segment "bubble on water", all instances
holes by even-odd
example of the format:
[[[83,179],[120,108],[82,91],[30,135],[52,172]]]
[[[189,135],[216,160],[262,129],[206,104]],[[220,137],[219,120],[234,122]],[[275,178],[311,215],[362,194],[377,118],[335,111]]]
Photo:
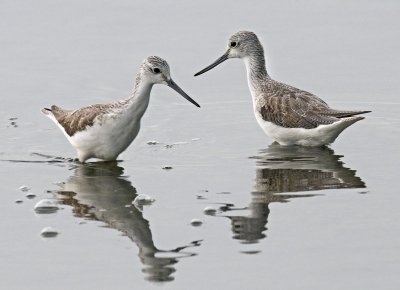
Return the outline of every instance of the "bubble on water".
[[[160,142],[153,140],[149,141],[147,141],[147,144],[150,145],[156,145]]]
[[[58,234],[58,230],[57,232],[54,228],[50,227],[46,227],[44,228],[43,228],[41,232],[41,236],[47,238],[56,237]]]
[[[18,188],[21,192],[22,191],[25,192],[30,190],[31,188],[25,185],[23,185]]]
[[[128,208],[132,206],[131,204],[126,204],[125,207]]]
[[[191,220],[190,223],[192,226],[196,227],[201,226],[203,222],[199,219],[195,218]]]
[[[198,141],[202,139],[199,138],[192,138],[191,141]]]
[[[165,170],[170,170],[174,168],[171,166],[163,166],[162,169]]]
[[[30,193],[29,193],[25,195],[27,197],[25,198],[32,199],[36,197],[36,194]]]
[[[52,213],[56,212],[59,208],[57,204],[52,200],[48,199],[42,199],[44,200],[40,200],[34,207],[35,212],[42,214],[48,213]]]
[[[16,202],[18,204],[23,202],[23,200],[19,199],[15,200],[15,204]]]
[[[208,206],[204,208],[203,211],[206,215],[215,215],[217,211],[214,207]]]
[[[132,204],[139,206],[148,205],[150,205],[155,202],[155,199],[145,194],[140,194],[133,200]]]

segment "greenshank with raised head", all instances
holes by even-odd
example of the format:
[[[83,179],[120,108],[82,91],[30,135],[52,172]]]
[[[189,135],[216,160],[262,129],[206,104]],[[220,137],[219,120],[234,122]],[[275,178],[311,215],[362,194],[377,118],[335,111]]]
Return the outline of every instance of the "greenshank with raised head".
[[[154,56],[150,56],[143,61],[139,70],[132,95],[126,99],[106,104],[97,104],[85,107],[75,110],[66,110],[54,105],[49,108],[41,109],[44,114],[57,124],[68,140],[77,151],[79,161],[84,162],[91,158],[97,158],[106,161],[115,160],[121,152],[127,148],[136,137],[140,129],[140,122],[149,104],[150,93],[154,84],[164,84],[170,87],[180,94],[186,99],[198,107],[201,107],[191,98],[172,80],[168,63],[160,57]]]

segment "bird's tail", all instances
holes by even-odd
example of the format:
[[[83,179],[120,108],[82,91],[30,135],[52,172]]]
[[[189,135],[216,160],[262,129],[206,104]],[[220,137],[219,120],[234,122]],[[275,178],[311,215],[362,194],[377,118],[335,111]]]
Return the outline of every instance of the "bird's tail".
[[[351,125],[361,120],[365,119],[365,117],[361,116],[353,116],[349,117],[345,117],[341,118],[342,120],[342,121],[344,128],[346,128]]]
[[[320,113],[326,116],[329,116],[339,118],[346,118],[362,114],[368,113],[372,112],[367,110],[363,111],[350,111],[336,110],[331,110],[333,109],[326,111]]]
[[[334,123],[331,125],[329,125],[325,132],[325,134],[327,137],[327,144],[333,143],[337,137],[338,137],[341,132],[353,124],[361,120],[365,119],[365,117],[361,116],[352,116],[350,117],[342,118],[338,121]]]

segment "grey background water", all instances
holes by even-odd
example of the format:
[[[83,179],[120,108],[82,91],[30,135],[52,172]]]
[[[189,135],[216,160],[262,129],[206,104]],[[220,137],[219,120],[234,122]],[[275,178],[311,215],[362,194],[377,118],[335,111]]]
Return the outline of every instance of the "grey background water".
[[[396,1],[176,1],[2,1],[0,5],[0,79],[1,95],[0,118],[0,159],[0,170],[0,258],[0,289],[160,289],[237,289],[398,289],[400,253],[399,196],[397,179],[399,152],[399,41],[398,36],[400,4]],[[223,53],[229,34],[244,29],[254,30],[265,45],[268,71],[274,78],[315,93],[337,108],[374,110],[365,120],[347,129],[329,149],[288,149],[273,146],[255,122],[243,63],[232,60],[198,78],[191,76]],[[69,108],[121,99],[130,93],[140,61],[153,53],[168,60],[175,81],[203,106],[198,110],[167,87],[155,86],[139,137],[121,156],[118,164],[77,165],[69,162],[50,163],[48,158],[33,153],[70,158],[76,154],[57,127],[39,113],[40,108],[54,104]],[[35,214],[32,207],[42,198],[57,198],[62,209],[52,214]],[[137,194],[149,194],[157,201],[140,211],[132,207],[126,208]],[[52,226],[60,232],[57,238],[45,239],[39,235],[44,226]],[[29,199],[18,188],[25,183],[37,198]],[[205,206],[218,208],[216,216],[203,215]],[[188,225],[193,217],[205,221],[201,228]],[[151,147],[145,143],[156,139],[160,144]],[[173,166],[172,171],[161,170],[164,165]],[[183,142],[168,148],[164,145]]]

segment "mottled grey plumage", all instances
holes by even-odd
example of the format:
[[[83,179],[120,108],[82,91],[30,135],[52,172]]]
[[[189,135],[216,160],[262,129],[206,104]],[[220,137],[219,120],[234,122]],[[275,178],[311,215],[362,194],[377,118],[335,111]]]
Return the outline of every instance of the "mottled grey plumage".
[[[85,107],[75,110],[66,110],[54,105],[49,109],[44,109],[50,111],[51,111],[54,116],[58,122],[64,129],[67,134],[72,137],[76,133],[84,130],[88,127],[94,126],[95,121],[101,122],[102,116],[120,111],[126,109],[126,108],[130,100],[123,100],[117,102],[106,104],[96,104]]]
[[[325,102],[316,96],[308,92],[297,89],[270,79],[266,84],[267,89],[257,96],[256,110],[260,112],[263,119],[264,120],[286,128],[302,128],[309,129],[318,127],[320,125],[326,125],[334,123],[339,119],[369,112],[370,111],[343,111],[331,109]]]
[[[321,125],[331,124],[344,117],[348,117],[369,112],[370,111],[339,111],[330,108],[327,103],[318,97],[308,92],[274,80],[268,74],[265,65],[264,50],[257,36],[253,32],[241,31],[231,36],[229,43],[236,42],[236,47],[240,48],[248,56],[247,63],[249,66],[249,82],[256,95],[256,110],[260,112],[263,119],[264,120],[286,128],[303,128],[308,129],[315,128]]]
[[[50,111],[69,136],[73,136],[74,134],[94,125],[95,121],[101,122],[101,120],[104,115],[113,114],[117,115],[118,113],[127,109],[128,105],[132,102],[139,92],[139,85],[141,84],[144,73],[151,73],[151,69],[156,67],[165,69],[163,71],[170,73],[170,69],[168,63],[163,59],[157,56],[150,56],[141,64],[140,69],[136,77],[132,96],[126,99],[106,104],[95,104],[75,110],[67,110],[54,105],[50,109],[46,108],[45,110]]]
[[[341,131],[355,122],[364,118],[352,116],[370,112],[371,111],[350,111],[336,110],[329,107],[328,104],[313,94],[274,80],[268,75],[265,64],[264,50],[258,38],[253,32],[245,31],[241,31],[232,35],[229,39],[228,48],[224,55],[218,59],[212,64],[195,74],[195,76],[199,75],[211,69],[229,58],[239,58],[243,59],[246,65],[248,78],[248,84],[252,95],[255,115],[257,120],[266,133],[282,144],[296,144],[310,146],[317,146],[332,143]],[[332,127],[323,128],[322,125],[332,125]],[[302,131],[298,129],[312,129],[309,131]],[[310,131],[318,128],[319,131]]]
[[[170,76],[170,68],[166,61],[156,56],[151,56],[144,60],[137,75],[134,90],[131,96],[127,99],[106,104],[97,104],[85,107],[75,110],[67,110],[53,105],[50,109],[45,108],[41,111],[59,126],[69,141],[76,149],[78,153],[79,160],[83,162],[90,158],[96,158],[106,160],[115,160],[121,152],[125,150],[136,137],[140,129],[140,121],[148,106],[151,90],[154,84],[163,84],[167,85],[183,96],[186,99],[198,107],[200,106],[192,99],[174,82]]]

